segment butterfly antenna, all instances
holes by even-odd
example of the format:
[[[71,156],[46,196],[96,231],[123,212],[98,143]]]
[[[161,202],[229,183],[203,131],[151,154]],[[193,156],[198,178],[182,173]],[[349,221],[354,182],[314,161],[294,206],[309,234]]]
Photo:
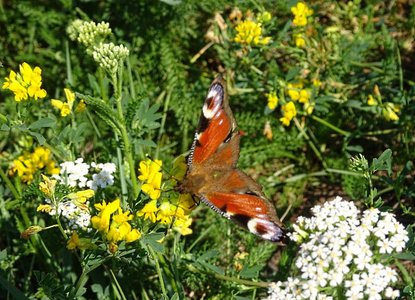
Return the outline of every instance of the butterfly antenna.
[[[290,204],[287,208],[283,215],[280,219],[280,220],[282,223],[285,217],[286,217],[288,213],[291,209],[292,208],[292,204]]]
[[[145,154],[146,157],[154,163],[160,166],[161,169],[170,176],[170,177],[178,182],[181,180],[178,179],[173,175],[166,169],[160,164],[153,159],[152,158],[149,154]]]

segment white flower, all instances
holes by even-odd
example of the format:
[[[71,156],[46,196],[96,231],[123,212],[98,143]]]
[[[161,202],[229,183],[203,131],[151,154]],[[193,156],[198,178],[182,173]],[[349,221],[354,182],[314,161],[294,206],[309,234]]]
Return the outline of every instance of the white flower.
[[[386,253],[390,254],[403,249],[408,238],[406,230],[395,218],[393,214],[382,212],[373,208],[361,214],[353,203],[344,201],[338,197],[332,201],[325,203],[321,206],[312,208],[313,217],[309,218],[300,217],[298,223],[294,228],[297,234],[304,232],[297,241],[300,245],[297,258],[294,263],[298,269],[299,273],[297,277],[291,277],[276,288],[270,290],[268,299],[331,299],[331,295],[344,290],[344,295],[337,295],[341,298],[352,299],[381,299],[383,294],[386,298],[400,293],[387,286],[398,281],[397,272],[388,266],[384,266],[381,254]],[[301,283],[298,282],[298,277],[302,279]]]

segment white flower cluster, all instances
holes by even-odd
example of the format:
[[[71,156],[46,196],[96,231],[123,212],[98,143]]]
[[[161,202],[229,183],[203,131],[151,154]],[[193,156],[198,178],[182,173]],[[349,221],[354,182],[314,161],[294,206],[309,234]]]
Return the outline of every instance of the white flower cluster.
[[[403,225],[397,222],[393,214],[373,208],[365,211],[361,214],[353,203],[344,201],[339,197],[311,210],[315,217],[307,218],[299,217],[297,221],[298,225],[294,225],[295,232],[290,235],[291,239],[301,243],[298,255],[295,264],[300,272],[299,276],[290,278],[285,282],[279,282],[270,284],[268,300],[283,299],[367,299],[371,300],[390,299],[399,296],[399,291],[394,289],[390,286],[397,281],[397,272],[390,267],[383,264],[382,257],[384,253],[393,253],[402,251],[409,238]],[[345,293],[340,295],[339,291]]]
[[[68,232],[71,232],[73,230],[80,229],[89,231],[91,230],[90,226],[90,222],[91,216],[88,209],[90,203],[87,201],[80,206],[75,205],[73,202],[69,201],[58,203],[57,210],[53,203],[48,199],[46,199],[46,202],[50,203],[53,209],[48,213],[52,216],[56,214],[60,215],[68,220],[68,228],[69,228]]]
[[[101,67],[105,69],[110,73],[115,73],[118,68],[119,61],[125,58],[129,55],[129,49],[122,45],[115,45],[111,42],[112,43],[101,43],[97,46],[94,46],[92,54],[94,59]]]
[[[61,184],[70,185],[68,186],[82,188],[87,187],[95,191],[99,188],[97,187],[104,188],[109,185],[113,185],[114,181],[114,176],[112,175],[116,170],[116,165],[113,163],[97,164],[93,161],[90,166],[86,163],[84,163],[82,157],[74,161],[68,161],[60,164],[61,168],[60,175],[51,176],[59,180]],[[91,166],[96,172],[89,176],[88,177]]]
[[[90,22],[85,22],[80,26],[78,30],[79,32],[78,39],[77,37],[78,42],[82,43],[87,47],[96,43],[100,41],[96,39],[98,39],[103,40],[105,37],[111,34],[111,30],[109,27],[109,23],[103,22],[96,24],[96,23],[92,21]]]

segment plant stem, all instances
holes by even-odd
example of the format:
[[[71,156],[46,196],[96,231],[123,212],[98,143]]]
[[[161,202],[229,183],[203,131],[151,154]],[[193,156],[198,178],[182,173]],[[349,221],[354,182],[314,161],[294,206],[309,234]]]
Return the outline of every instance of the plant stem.
[[[231,277],[224,275],[222,275],[204,270],[197,269],[197,268],[191,265],[187,265],[191,272],[196,272],[205,274],[213,276],[219,279],[221,279],[229,281],[236,283],[252,286],[261,287],[268,287],[270,283],[264,282],[256,282],[248,280],[240,279]]]
[[[78,281],[75,287],[75,295],[76,295],[81,287],[82,287],[83,283],[86,279],[87,274],[95,269],[104,263],[112,257],[113,256],[108,256],[106,257],[97,263],[93,265],[89,268],[88,269],[84,268],[82,273],[78,280]]]
[[[2,179],[3,179],[6,184],[10,189],[12,193],[15,198],[15,199],[20,200],[21,196],[16,189],[13,184],[9,179],[5,173],[4,172],[2,168],[0,166],[0,175]]]
[[[161,288],[162,290],[163,295],[167,295],[167,292],[164,284],[163,275],[161,272],[161,269],[159,264],[157,255],[156,254],[152,248],[148,243],[147,246],[147,247],[155,263],[157,272],[158,274],[159,279]]]
[[[112,278],[115,283],[120,294],[122,299],[125,300],[126,300],[126,298],[118,281],[115,275],[111,269],[109,270]]]
[[[322,124],[339,133],[343,135],[348,136],[350,135],[350,133],[339,128],[324,120],[314,115],[311,115],[311,118],[316,121]]]

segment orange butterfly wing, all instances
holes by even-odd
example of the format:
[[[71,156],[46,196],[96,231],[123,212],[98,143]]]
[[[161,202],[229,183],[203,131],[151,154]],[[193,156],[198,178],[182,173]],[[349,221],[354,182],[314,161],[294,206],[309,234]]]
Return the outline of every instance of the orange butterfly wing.
[[[287,239],[283,224],[279,220],[275,212],[275,208],[262,192],[261,186],[236,167],[239,157],[239,149],[240,133],[236,130],[237,124],[228,103],[225,81],[219,76],[213,82],[206,97],[195,138],[188,160],[188,169],[184,180],[178,183],[177,190],[183,193],[191,193],[216,212],[246,228],[251,232],[263,238],[274,242],[285,243]]]

